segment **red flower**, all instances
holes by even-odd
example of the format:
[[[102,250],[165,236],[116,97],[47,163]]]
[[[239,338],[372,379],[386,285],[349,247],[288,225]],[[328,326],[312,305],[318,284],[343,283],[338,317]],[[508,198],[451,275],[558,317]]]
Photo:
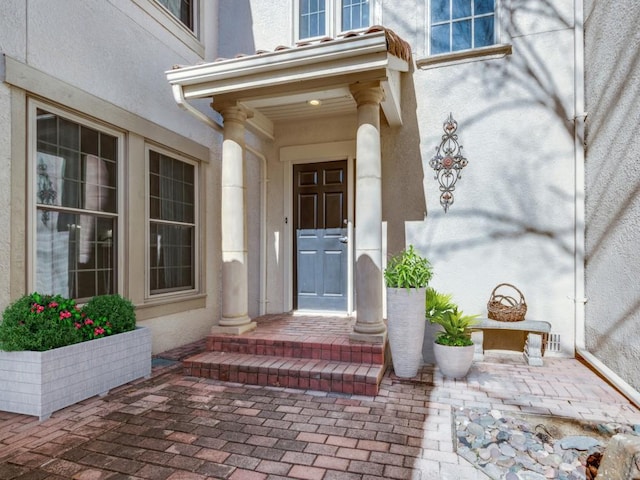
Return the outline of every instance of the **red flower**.
[[[101,335],[106,331],[101,327],[97,327],[94,329],[94,333],[96,336]]]
[[[71,313],[69,311],[65,310],[61,312],[60,312],[59,316],[60,320],[63,320],[67,318],[71,317]]]
[[[56,302],[50,302],[48,306],[50,308],[56,308],[58,305],[58,303]]]
[[[74,322],[74,326],[77,330],[78,329],[82,328],[82,324],[77,322]]]
[[[45,309],[44,306],[40,305],[36,305],[36,312],[38,313],[42,313],[44,310]]]
[[[88,318],[84,320],[85,325],[92,325],[94,324],[93,320],[92,320],[89,318]]]

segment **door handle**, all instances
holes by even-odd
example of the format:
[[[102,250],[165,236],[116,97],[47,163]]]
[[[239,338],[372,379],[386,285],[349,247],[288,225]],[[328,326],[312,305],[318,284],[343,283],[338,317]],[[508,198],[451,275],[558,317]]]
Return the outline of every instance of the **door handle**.
[[[347,244],[348,242],[348,238],[347,236],[343,236],[339,238],[339,241],[344,244]]]

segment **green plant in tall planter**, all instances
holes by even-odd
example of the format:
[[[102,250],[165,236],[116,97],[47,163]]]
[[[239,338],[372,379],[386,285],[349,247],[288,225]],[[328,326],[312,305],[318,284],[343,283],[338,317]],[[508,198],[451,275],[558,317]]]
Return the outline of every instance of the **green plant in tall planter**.
[[[409,247],[390,259],[384,272],[384,276],[387,288],[387,316],[389,341],[394,371],[397,376],[406,378],[415,377],[422,362],[422,347],[425,328],[425,298],[426,288],[433,274],[432,266],[426,258],[418,254],[412,244]]]
[[[388,288],[403,288],[407,289],[414,288],[426,288],[433,275],[432,267],[428,259],[419,255],[411,244],[409,248],[392,257],[388,262],[384,274],[385,283]]]

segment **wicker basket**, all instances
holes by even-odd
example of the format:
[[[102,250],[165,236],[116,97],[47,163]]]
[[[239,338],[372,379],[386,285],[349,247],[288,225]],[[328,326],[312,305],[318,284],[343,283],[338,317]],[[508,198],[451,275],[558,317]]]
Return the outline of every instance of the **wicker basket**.
[[[527,307],[524,296],[520,290],[513,285],[507,283],[503,283],[496,286],[493,290],[490,298],[487,304],[488,318],[499,321],[508,322],[522,321],[525,317]],[[519,295],[519,300],[512,296],[496,293],[500,287],[509,287],[516,291]]]

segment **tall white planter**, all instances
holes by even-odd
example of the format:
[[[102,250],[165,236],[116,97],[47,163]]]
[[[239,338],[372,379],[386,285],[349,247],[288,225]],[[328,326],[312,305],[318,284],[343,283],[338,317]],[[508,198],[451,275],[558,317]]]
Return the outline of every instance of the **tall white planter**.
[[[13,352],[0,351],[0,411],[4,411],[37,416],[42,420],[46,419],[55,411],[96,395],[105,395],[111,389],[141,377],[149,377],[151,373],[151,334],[149,328],[139,327],[132,331],[42,352],[23,351]]]
[[[394,371],[398,377],[409,378],[416,376],[422,362],[422,350],[425,327],[425,302],[426,288],[405,289],[401,288],[387,288],[387,307],[388,335]]]

